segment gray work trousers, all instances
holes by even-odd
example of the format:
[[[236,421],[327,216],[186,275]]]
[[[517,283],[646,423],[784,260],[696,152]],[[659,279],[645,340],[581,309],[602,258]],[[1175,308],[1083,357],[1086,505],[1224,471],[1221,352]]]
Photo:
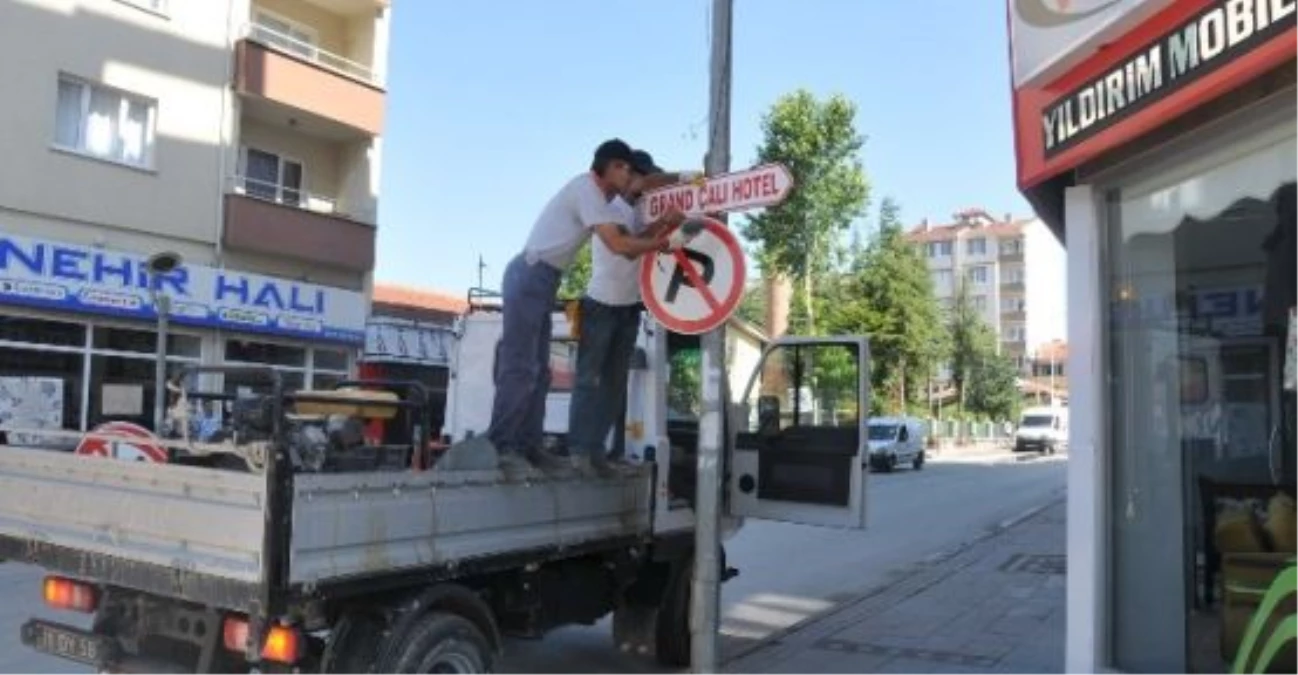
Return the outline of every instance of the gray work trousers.
[[[495,393],[488,436],[501,455],[512,453],[528,456],[541,450],[546,402],[550,384],[550,347],[552,335],[552,315],[561,276],[559,269],[539,261],[530,264],[521,253],[506,266],[502,288],[503,334],[497,346],[494,373]]]

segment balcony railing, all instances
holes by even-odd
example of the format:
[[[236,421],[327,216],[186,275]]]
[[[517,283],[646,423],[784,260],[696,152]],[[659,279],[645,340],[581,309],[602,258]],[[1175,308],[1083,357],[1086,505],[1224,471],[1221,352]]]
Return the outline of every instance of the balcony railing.
[[[376,87],[382,86],[380,75],[370,67],[325,50],[275,29],[255,22],[244,25],[243,36],[271,48],[300,58],[323,68]]]
[[[367,223],[375,223],[373,209],[341,209],[337,200],[333,198],[316,194],[274,182],[262,180],[240,175],[236,175],[231,178],[231,192],[239,195],[303,210],[328,215],[333,215]]]

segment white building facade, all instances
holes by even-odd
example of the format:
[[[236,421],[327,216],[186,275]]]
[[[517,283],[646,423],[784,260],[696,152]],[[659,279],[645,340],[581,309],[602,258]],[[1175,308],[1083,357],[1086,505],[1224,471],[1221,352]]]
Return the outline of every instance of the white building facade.
[[[928,264],[937,298],[947,308],[954,302],[960,283],[964,284],[971,303],[997,335],[1001,352],[1013,358],[1020,367],[1025,367],[1030,357],[1045,344],[1064,338],[1066,326],[1064,249],[1049,229],[1038,219],[1015,220],[1008,215],[997,221],[982,209],[969,209],[956,214],[951,224],[931,225],[926,220],[907,234],[907,239],[919,247]]]
[[[0,130],[0,387],[57,392],[51,411],[24,411],[30,422],[81,432],[109,419],[129,419],[152,427],[155,287],[171,297],[173,330],[167,346],[169,365],[242,363],[274,366],[291,387],[328,386],[351,372],[364,335],[374,257],[389,12],[388,0],[7,0],[0,23],[0,78],[8,84],[7,123]],[[143,261],[158,252],[180,253],[184,265],[157,280],[150,279]],[[223,385],[230,391],[254,384],[230,376]],[[0,425],[18,426],[13,411],[0,410]]]

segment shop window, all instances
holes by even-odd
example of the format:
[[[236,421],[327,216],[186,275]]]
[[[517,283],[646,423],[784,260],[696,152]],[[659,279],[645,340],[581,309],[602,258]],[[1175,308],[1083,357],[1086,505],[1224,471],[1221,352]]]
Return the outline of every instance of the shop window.
[[[46,437],[16,430],[53,429],[75,431],[81,428],[82,394],[84,359],[83,354],[8,347],[0,347],[0,430],[5,430],[11,443],[70,450],[76,446],[76,439]]]
[[[155,399],[155,360],[144,358],[94,354],[91,363],[89,428],[111,421],[128,421],[152,430]],[[169,379],[175,376],[183,366],[182,362],[172,361],[168,363],[167,375]]]
[[[349,356],[347,351],[321,348],[313,349],[314,365],[315,370],[335,371],[346,372],[349,368]]]
[[[317,372],[313,374],[313,381],[311,389],[316,390],[328,390],[335,389],[338,384],[346,380],[351,379],[345,373],[327,373]]]
[[[266,394],[271,393],[271,381],[266,373],[252,372],[224,373],[224,391],[229,394],[237,395]],[[305,373],[301,371],[294,371],[278,369],[284,391],[289,392],[305,389]]]
[[[1250,592],[1265,586],[1294,553],[1292,516],[1295,467],[1294,394],[1281,386],[1288,312],[1294,307],[1295,189],[1295,142],[1291,116],[1286,127],[1266,132],[1270,137],[1148,172],[1148,180],[1120,186],[1106,193],[1107,274],[1109,305],[1107,367],[1110,470],[1104,481],[1109,499],[1109,600],[1112,669],[1129,672],[1226,672],[1240,641],[1240,608],[1257,604]],[[1207,313],[1202,297],[1249,297],[1234,290],[1261,288],[1257,302],[1215,303]],[[1256,533],[1288,530],[1289,542]],[[1276,502],[1288,494],[1288,524]]]
[[[4,315],[0,315],[0,341],[18,342],[46,346],[60,346],[84,348],[86,327],[81,324]]]
[[[273,343],[244,340],[227,340],[225,351],[225,361],[243,363],[304,368],[306,364],[307,348]]]
[[[157,343],[157,332],[151,331],[102,326],[97,326],[92,329],[94,349],[99,350],[140,353],[152,355],[156,353]],[[167,340],[167,355],[198,359],[201,355],[201,338],[191,335],[169,333]]]

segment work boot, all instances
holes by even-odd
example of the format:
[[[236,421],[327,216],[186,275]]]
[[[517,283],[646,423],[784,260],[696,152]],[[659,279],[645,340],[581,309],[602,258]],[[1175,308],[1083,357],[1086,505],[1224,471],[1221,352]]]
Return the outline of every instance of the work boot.
[[[515,452],[502,452],[499,457],[499,467],[504,475],[506,481],[511,482],[522,482],[527,478],[532,469],[532,464]]]
[[[553,474],[560,473],[571,470],[571,465],[563,459],[546,450],[538,450],[529,454],[527,460],[537,469],[547,474]]]
[[[616,477],[620,474],[617,464],[601,453],[587,457],[583,457],[583,463],[590,475],[600,478],[605,479]]]

